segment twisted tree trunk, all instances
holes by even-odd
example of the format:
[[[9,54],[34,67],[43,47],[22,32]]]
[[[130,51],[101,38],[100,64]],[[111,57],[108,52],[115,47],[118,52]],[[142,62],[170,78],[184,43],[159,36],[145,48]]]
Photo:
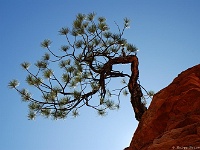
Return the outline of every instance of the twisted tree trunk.
[[[121,77],[125,76],[125,74],[118,72],[112,72],[112,66],[115,64],[124,64],[131,63],[131,74],[128,85],[128,88],[131,95],[130,99],[133,109],[135,113],[135,117],[139,122],[143,114],[147,109],[143,103],[141,102],[141,98],[143,95],[139,84],[138,83],[139,71],[138,67],[139,63],[138,59],[136,55],[127,55],[129,56],[117,57],[111,59],[106,63],[102,69],[101,73],[100,84],[101,87],[103,92],[105,92],[105,78],[109,76],[116,77]]]
[[[128,88],[131,95],[130,100],[135,113],[135,118],[139,121],[140,121],[143,114],[147,109],[143,103],[141,101],[141,97],[143,96],[140,86],[137,81],[138,81],[139,73],[138,66],[139,64],[138,59],[137,57],[133,57],[133,59],[131,63],[131,69],[132,73],[130,79],[129,78]]]

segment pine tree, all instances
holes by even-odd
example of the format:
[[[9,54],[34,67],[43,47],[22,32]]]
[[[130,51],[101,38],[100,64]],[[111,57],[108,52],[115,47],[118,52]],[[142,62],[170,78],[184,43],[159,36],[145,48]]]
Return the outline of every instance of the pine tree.
[[[26,62],[21,64],[22,67],[28,74],[25,80],[29,85],[37,89],[41,93],[41,98],[39,99],[34,98],[30,92],[26,89],[18,89],[19,82],[16,80],[10,81],[8,86],[15,89],[21,96],[22,100],[28,102],[30,112],[28,116],[30,120],[33,119],[38,115],[43,115],[46,117],[52,117],[55,119],[59,119],[66,118],[70,113],[75,117],[79,115],[79,107],[87,106],[96,110],[99,115],[105,115],[107,109],[118,109],[120,106],[120,96],[122,92],[125,95],[130,94],[131,103],[134,110],[136,119],[139,121],[146,110],[145,104],[141,99],[145,97],[142,92],[142,87],[139,83],[138,79],[139,75],[138,65],[139,63],[136,55],[138,50],[134,45],[127,42],[127,39],[123,38],[124,32],[130,25],[130,20],[125,17],[122,29],[116,24],[119,33],[112,33],[109,28],[104,17],[96,17],[96,13],[91,13],[87,15],[83,14],[78,14],[73,22],[72,29],[64,27],[59,30],[59,34],[65,37],[68,45],[62,45],[61,48],[62,54],[54,52],[50,47],[53,41],[46,39],[40,44],[43,48],[47,49],[47,53],[45,53],[41,60],[38,61],[34,64],[37,70],[34,74],[30,69],[30,63]],[[115,78],[122,78],[123,87],[111,90],[108,88],[110,81]],[[119,70],[113,70],[114,66],[121,64],[130,64],[131,75],[130,75]],[[62,76],[57,76],[55,69],[55,64],[58,65],[62,72]],[[152,96],[153,92],[148,95]],[[116,100],[112,100],[114,96]],[[128,79],[128,83],[125,81]]]

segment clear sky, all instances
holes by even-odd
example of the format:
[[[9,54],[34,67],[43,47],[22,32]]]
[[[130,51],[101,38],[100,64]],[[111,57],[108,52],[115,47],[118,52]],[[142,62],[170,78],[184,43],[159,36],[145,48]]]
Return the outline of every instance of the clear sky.
[[[148,90],[153,90],[156,92],[167,86],[181,71],[200,63],[200,0],[100,0],[8,0],[0,0],[0,69],[1,67],[0,82],[1,99],[0,108],[0,150],[88,150],[121,150],[128,146],[138,123],[135,119],[131,105],[127,96],[122,99],[121,109],[117,111],[110,111],[106,117],[99,117],[95,111],[90,109],[82,109],[78,118],[74,119],[71,116],[64,120],[55,121],[39,117],[33,121],[29,121],[26,116],[28,112],[27,104],[21,102],[20,96],[13,90],[8,89],[7,85],[9,81],[16,78],[21,81],[25,78],[26,74],[20,67],[20,63],[27,61],[34,62],[39,59],[44,52],[40,46],[40,42],[47,38],[51,39],[55,47],[62,45],[62,38],[58,34],[58,30],[64,26],[70,26],[77,13],[86,13],[95,12],[100,16],[106,17],[111,28],[116,29],[114,22],[122,23],[125,16],[131,19],[131,28],[127,30],[125,37],[131,43],[135,44],[140,50],[138,54],[140,65],[140,80],[142,85]]]

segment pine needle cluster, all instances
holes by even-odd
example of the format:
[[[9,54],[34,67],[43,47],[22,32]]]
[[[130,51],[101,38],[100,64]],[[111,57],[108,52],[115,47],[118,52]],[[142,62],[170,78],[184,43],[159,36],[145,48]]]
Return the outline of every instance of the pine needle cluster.
[[[137,47],[127,42],[127,40],[123,37],[124,31],[130,27],[130,20],[125,17],[123,27],[121,28],[116,24],[118,28],[118,33],[112,33],[111,31],[105,17],[97,17],[95,13],[83,14],[79,13],[76,17],[72,24],[72,28],[67,27],[63,27],[59,30],[59,34],[65,38],[68,43],[60,47],[62,54],[58,53],[50,47],[53,41],[46,39],[41,43],[41,47],[48,51],[42,56],[41,60],[36,61],[32,68],[30,62],[24,62],[20,65],[28,74],[25,80],[28,85],[37,89],[38,93],[34,93],[34,95],[41,95],[41,98],[34,98],[32,94],[25,88],[21,89],[18,88],[19,82],[15,80],[10,81],[8,85],[11,88],[16,90],[21,96],[22,100],[29,103],[28,107],[30,111],[28,115],[28,119],[34,119],[38,114],[47,117],[51,117],[54,119],[64,119],[70,114],[74,117],[79,116],[79,107],[87,106],[96,110],[99,115],[104,116],[107,114],[107,110],[119,109],[120,105],[120,98],[121,92],[125,95],[129,94],[127,84],[125,78],[130,78],[130,75],[123,73],[118,70],[113,70],[112,66],[116,64],[126,63],[130,63],[126,57],[124,56],[135,57],[137,51]],[[112,78],[122,78],[123,87],[117,89],[109,90],[109,84]],[[59,77],[56,73],[59,67],[62,73]],[[58,67],[53,69],[51,68],[52,64],[56,64]],[[149,91],[149,95],[153,95],[153,93]]]

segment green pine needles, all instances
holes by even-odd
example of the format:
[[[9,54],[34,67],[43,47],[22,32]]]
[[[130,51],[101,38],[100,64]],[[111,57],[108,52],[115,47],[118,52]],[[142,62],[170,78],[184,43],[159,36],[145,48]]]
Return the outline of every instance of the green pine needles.
[[[21,96],[22,100],[29,103],[28,107],[30,111],[28,115],[28,119],[34,119],[38,114],[46,117],[50,117],[54,119],[63,119],[70,115],[75,117],[79,116],[79,109],[84,106],[87,106],[96,110],[99,115],[104,116],[107,114],[107,110],[119,109],[120,105],[120,94],[128,95],[129,93],[127,80],[131,79],[131,75],[124,73],[119,70],[113,70],[113,65],[118,64],[133,63],[133,59],[136,59],[137,48],[132,44],[128,43],[126,39],[123,38],[124,32],[130,25],[130,20],[127,18],[124,19],[124,23],[121,29],[116,23],[114,24],[118,27],[117,33],[112,33],[104,17],[96,17],[96,13],[91,13],[89,14],[78,14],[72,24],[72,28],[63,27],[59,30],[59,34],[65,38],[66,38],[66,44],[61,46],[60,51],[61,49],[62,54],[50,48],[52,41],[46,38],[41,44],[41,47],[46,49],[48,51],[43,55],[41,60],[37,61],[33,66],[27,62],[22,63],[21,66],[28,74],[25,80],[28,85],[37,89],[38,93],[33,94],[38,96],[35,98],[26,88],[20,89],[18,88],[19,82],[15,80],[10,81],[8,85],[11,88],[16,90]],[[111,86],[112,80],[114,78],[122,78],[122,87],[109,90]],[[59,67],[61,74],[56,74]],[[148,95],[154,95],[151,91]],[[57,67],[51,67],[56,65]]]

